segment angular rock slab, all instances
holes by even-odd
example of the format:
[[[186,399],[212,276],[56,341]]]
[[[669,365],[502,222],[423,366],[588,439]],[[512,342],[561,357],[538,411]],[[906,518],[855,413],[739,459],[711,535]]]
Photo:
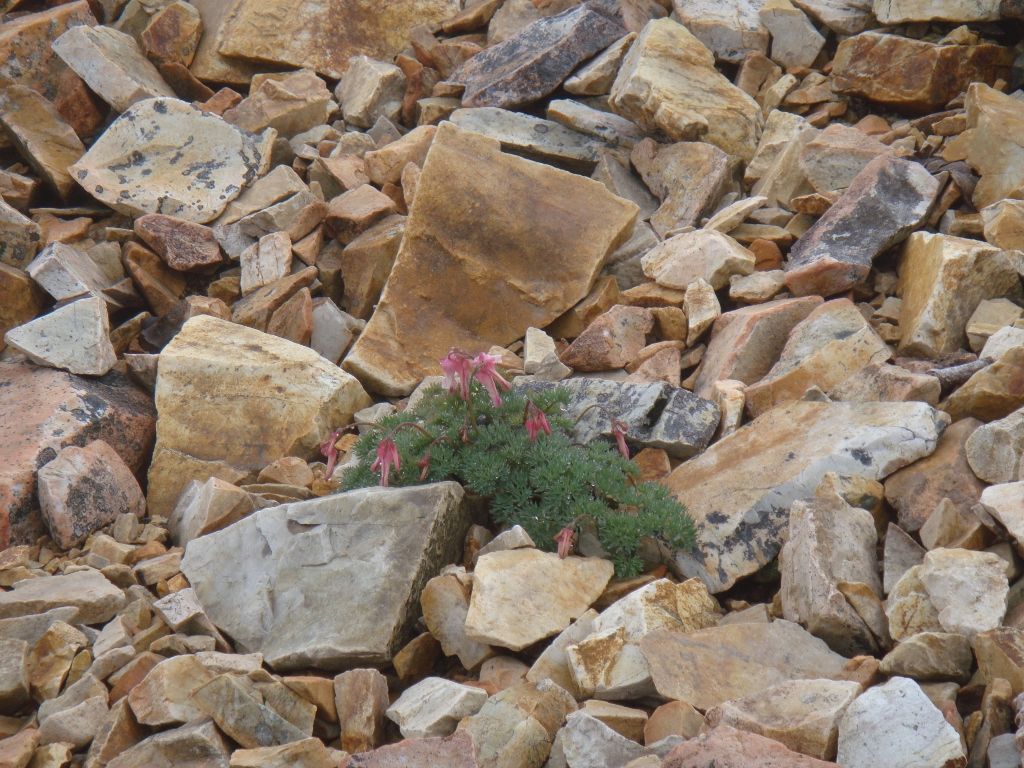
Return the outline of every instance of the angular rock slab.
[[[612,88],[609,103],[615,112],[635,122],[650,133],[663,133],[674,141],[704,140],[749,163],[755,152],[763,124],[761,110],[753,99],[734,85],[714,68],[714,54],[682,25],[669,19],[658,19],[647,23],[626,55]]]
[[[793,245],[786,268],[786,285],[796,295],[833,295],[848,290],[866,278],[876,257],[905,238],[926,219],[939,191],[939,182],[920,164],[882,154],[870,162],[855,176],[843,196]]]
[[[873,7],[877,19],[884,25],[891,25],[918,21],[931,22],[935,21],[966,22],[996,21],[1000,19],[1000,0],[874,0]]]
[[[150,213],[173,215],[197,223],[206,223],[218,217],[225,207],[269,168],[273,131],[257,136],[243,132],[212,113],[206,113],[180,100],[169,98],[153,98],[134,103],[109,127],[80,160],[69,168],[71,175],[88,193],[117,211],[134,216]]]
[[[314,457],[321,441],[336,427],[349,423],[354,413],[372,403],[356,380],[309,349],[289,341],[210,316],[198,316],[189,320],[161,353],[155,395],[158,414],[157,442],[149,472],[148,502],[150,514],[169,515],[188,481],[218,477],[229,482],[252,481],[263,467],[283,456]]]
[[[972,194],[972,202],[980,210],[1005,198],[1021,198],[1024,194],[1024,141],[1021,137],[1024,130],[1024,106],[1016,99],[982,83],[974,83],[967,90],[965,101],[968,128],[954,140],[948,151],[957,150],[953,159],[964,158],[981,177]]]
[[[389,662],[417,616],[419,595],[426,581],[459,556],[469,519],[461,487],[454,482],[399,489],[370,488],[262,510],[228,528],[191,541],[181,566],[212,622],[231,637],[241,652],[262,652],[268,664],[278,671],[311,668],[330,670]]]
[[[39,365],[67,370],[74,374],[100,376],[107,373],[117,362],[117,356],[111,342],[107,305],[103,299],[93,296],[75,301],[7,332],[3,340]]]
[[[12,590],[0,593],[0,619],[41,614],[53,608],[70,607],[78,611],[74,621],[83,624],[101,624],[110,620],[125,604],[125,597],[121,590],[105,578],[99,571],[90,569],[65,575],[23,579],[17,582]]]
[[[459,12],[462,4],[456,0],[389,0],[385,4],[374,0],[327,0],[313,4],[298,6],[291,0],[242,0],[233,5],[220,31],[218,53],[229,61],[239,59],[296,68],[309,68],[330,79],[340,79],[347,69],[350,58],[359,55],[389,61],[408,44],[410,32],[417,25],[433,26]]]
[[[777,620],[766,624],[731,624],[684,633],[662,630],[650,633],[641,640],[640,647],[650,667],[653,681],[659,695],[665,698],[686,701],[699,710],[706,710],[733,699],[756,695],[773,686],[795,680],[837,677],[848,659],[831,651],[825,643],[790,621]]]
[[[824,761],[792,751],[778,741],[724,725],[719,726],[688,740],[673,749],[662,764],[662,768],[750,768],[755,765],[761,768],[837,768],[836,763]]]
[[[710,448],[704,454],[681,465],[665,481],[674,496],[686,506],[697,524],[697,543],[693,551],[676,553],[677,564],[687,576],[702,578],[716,594],[729,588],[739,578],[756,572],[779,553],[792,502],[811,495],[826,472],[880,479],[932,452],[950,419],[924,403],[828,403],[799,401],[773,409]]]
[[[375,312],[343,364],[369,388],[386,395],[406,395],[426,376],[437,372],[438,361],[454,346],[473,353],[520,339],[528,327],[545,327],[587,295],[608,255],[629,236],[638,208],[610,193],[598,182],[500,152],[498,141],[464,131],[448,123],[439,126],[421,174],[399,252]]]
[[[36,480],[37,469],[55,457],[60,449],[69,445],[84,445],[95,439],[102,439],[113,447],[134,473],[140,471],[153,440],[155,413],[149,396],[118,374],[112,373],[100,380],[86,379],[70,374],[25,363],[0,363],[0,422],[3,426],[4,439],[0,443],[0,551],[12,544],[29,544],[46,532],[39,510]]]

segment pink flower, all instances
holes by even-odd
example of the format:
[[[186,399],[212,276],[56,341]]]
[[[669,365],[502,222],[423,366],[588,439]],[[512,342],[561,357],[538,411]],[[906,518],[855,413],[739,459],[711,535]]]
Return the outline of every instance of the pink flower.
[[[557,543],[557,553],[559,557],[563,559],[571,553],[574,547],[575,535],[574,527],[570,525],[563,528],[559,532],[554,538]]]
[[[465,353],[453,349],[439,362],[444,374],[443,386],[452,394],[458,392],[463,400],[468,400],[470,381],[472,375],[471,360]]]
[[[344,429],[336,429],[321,443],[319,447],[322,454],[327,460],[326,473],[326,478],[330,478],[336,465],[338,457],[337,442]]]
[[[507,390],[511,388],[511,384],[499,374],[496,368],[496,364],[501,358],[484,353],[480,353],[473,359],[474,371],[474,377],[483,385],[490,395],[492,404],[497,407],[503,403],[497,387]]]
[[[625,459],[630,459],[630,452],[625,440],[628,430],[628,425],[617,419],[612,419],[612,432],[620,453]]]
[[[535,441],[538,435],[542,432],[548,435],[551,435],[551,429],[544,412],[535,405],[532,401],[528,401],[524,425],[529,435],[530,441]]]
[[[392,464],[396,471],[400,471],[401,467],[400,456],[395,443],[390,437],[383,438],[378,446],[376,458],[371,467],[371,471],[379,472],[381,476],[381,486],[388,487],[389,483],[389,475]]]
[[[431,456],[428,450],[420,459],[417,464],[421,471],[419,480],[424,481],[427,479],[429,473]]]

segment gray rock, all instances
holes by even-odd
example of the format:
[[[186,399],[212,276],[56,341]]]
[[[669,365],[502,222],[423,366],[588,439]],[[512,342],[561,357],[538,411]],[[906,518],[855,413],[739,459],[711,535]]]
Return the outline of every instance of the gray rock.
[[[75,374],[100,376],[107,373],[118,361],[109,337],[110,329],[106,303],[98,297],[86,297],[70,303],[7,332],[3,338],[6,343],[24,354],[36,364],[67,370]]]
[[[1005,483],[1024,478],[1021,467],[1024,456],[1024,407],[1003,418],[978,427],[968,438],[965,445],[966,457],[971,469],[978,478],[989,483]]]
[[[573,378],[556,384],[534,381],[524,385],[528,389],[546,390],[556,386],[567,388],[572,395],[564,415],[571,420],[579,419],[574,425],[574,438],[581,443],[588,443],[596,439],[612,437],[612,418],[627,424],[627,440],[632,446],[662,448],[675,458],[688,458],[702,452],[708,445],[718,425],[720,415],[718,407],[710,401],[696,396],[687,390],[662,383],[627,383],[595,378]]]
[[[481,688],[465,685],[441,678],[429,677],[409,688],[387,709],[386,716],[398,725],[403,737],[408,739],[450,735],[463,718],[476,714],[488,699],[487,693]]]
[[[75,621],[84,624],[101,624],[113,618],[126,602],[124,594],[98,571],[88,569],[64,575],[25,579],[15,583],[13,590],[0,593],[0,619],[39,614],[60,607],[73,607],[79,610]]]
[[[29,644],[19,639],[0,637],[0,715],[14,715],[29,701]]]
[[[371,488],[262,510],[228,528],[191,541],[181,565],[212,622],[234,640],[238,651],[263,653],[269,665],[279,670],[313,667],[328,669],[388,662],[416,618],[419,594],[427,580],[461,555],[463,538],[469,522],[461,488],[455,482],[399,489]]]
[[[651,749],[645,747],[618,733],[603,722],[581,710],[568,715],[565,726],[559,733],[562,751],[568,768],[610,768],[624,766],[631,761],[652,753]]]
[[[145,739],[116,756],[107,764],[107,768],[228,768],[230,752],[224,740],[211,720],[200,720],[182,727],[160,733]]]
[[[194,692],[191,699],[199,709],[212,718],[221,730],[245,748],[253,748],[279,745],[302,740],[312,735],[300,729],[265,704],[255,690],[246,685],[247,679],[226,673],[218,676]]]

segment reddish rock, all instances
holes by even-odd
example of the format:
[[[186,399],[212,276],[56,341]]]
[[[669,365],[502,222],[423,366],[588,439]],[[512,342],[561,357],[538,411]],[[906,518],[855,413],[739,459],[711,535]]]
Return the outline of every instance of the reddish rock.
[[[84,445],[98,438],[108,443],[134,473],[141,470],[154,437],[155,413],[150,397],[115,372],[100,379],[87,379],[63,372],[22,363],[0,363],[0,424],[4,424],[4,438],[0,446],[0,550],[12,544],[30,543],[45,531],[36,493],[36,470],[55,458],[59,450],[70,445]]]
[[[725,725],[720,725],[712,730],[679,745],[666,756],[661,768],[754,768],[837,768],[835,763],[820,760],[792,751],[779,742],[756,734],[744,732]]]
[[[560,357],[564,364],[581,371],[598,371],[622,368],[636,359],[637,355],[646,343],[646,336],[653,329],[654,321],[651,311],[645,308],[616,305],[594,320]]]
[[[272,315],[267,325],[266,332],[309,347],[312,333],[313,317],[313,301],[309,288],[302,288],[276,310]]]
[[[129,513],[141,517],[145,510],[145,500],[138,482],[130,469],[112,447],[103,440],[95,440],[84,447],[68,446],[60,450],[55,459],[40,468],[37,477],[39,501],[44,520],[56,545],[65,550],[82,544],[88,535],[113,522],[120,514]]]
[[[180,271],[202,270],[222,263],[222,258],[220,248],[213,234],[213,230],[206,226],[175,217],[161,214],[147,214],[136,219],[134,223],[134,232],[173,269]]]
[[[0,262],[0,352],[4,349],[3,335],[9,330],[33,319],[43,311],[45,296],[32,279],[22,270]]]
[[[325,231],[328,236],[337,238],[343,244],[349,243],[373,224],[386,216],[396,213],[396,207],[393,200],[368,183],[340,195],[330,201],[324,221]]]
[[[352,756],[343,768],[409,768],[413,766],[434,766],[448,768],[477,768],[478,764],[474,755],[473,741],[466,731],[458,731],[452,735],[444,738],[409,739],[373,751]]]
[[[553,17],[541,19],[529,25],[510,38],[486,49],[461,65],[448,79],[465,86],[462,102],[463,106],[512,108],[535,101],[553,92],[579,65],[626,34],[626,30],[616,22],[582,5],[570,11]]]
[[[840,42],[832,67],[832,87],[836,92],[862,96],[872,101],[903,109],[922,112],[942,108],[974,82],[993,84],[998,78],[1009,79],[1014,56],[1012,49],[991,44],[971,45],[941,45],[901,36],[870,32],[865,32]]]

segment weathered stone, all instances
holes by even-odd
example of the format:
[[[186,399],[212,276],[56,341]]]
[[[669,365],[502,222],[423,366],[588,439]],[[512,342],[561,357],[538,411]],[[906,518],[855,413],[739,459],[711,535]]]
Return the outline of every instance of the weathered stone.
[[[137,102],[127,109],[103,134],[83,157],[69,169],[75,180],[89,193],[114,209],[127,214],[163,213],[198,223],[206,223],[217,217],[239,193],[267,170],[270,158],[270,134],[259,137],[244,133],[215,115],[203,112],[177,99],[157,98]]]
[[[173,269],[181,271],[201,271],[219,264],[223,261],[219,247],[211,229],[184,219],[158,214],[147,214],[136,219],[134,223],[134,232]]]
[[[390,60],[406,46],[413,26],[437,24],[460,10],[458,0],[396,0],[382,13],[380,8],[365,6],[362,0],[330,0],[327,5],[298,12],[288,3],[268,3],[264,0],[244,0],[232,8],[220,30],[217,52],[232,61],[240,59],[293,68],[309,68],[328,78],[339,79],[344,75],[353,56],[364,55],[381,60]]]
[[[425,163],[398,256],[373,317],[343,363],[375,392],[406,394],[425,376],[434,372],[438,361],[453,345],[474,353],[521,338],[527,327],[544,327],[586,295],[609,252],[627,236],[637,208],[611,195],[599,183],[501,153],[497,142],[443,124],[438,130]],[[495,196],[505,201],[512,199],[530,200],[534,216],[507,218],[503,205],[491,208],[483,202]],[[504,312],[483,319],[469,309],[484,302],[501,304]],[[565,216],[565,200],[578,200],[576,217]],[[431,264],[429,280],[425,280],[423,264]],[[558,274],[558,281],[546,280],[547,274]],[[481,220],[479,211],[495,211]],[[546,201],[560,201],[557,210]],[[500,271],[501,281],[490,279]],[[461,286],[456,296],[451,286]]]
[[[847,188],[868,163],[878,156],[891,153],[892,149],[875,138],[854,127],[838,123],[834,123],[815,135],[813,139],[804,145],[800,153],[800,166],[814,190],[823,194]]]
[[[459,109],[451,114],[450,121],[460,128],[498,140],[504,150],[533,159],[569,168],[589,171],[596,165],[606,144],[599,139],[585,135],[554,121],[493,107],[481,107],[468,109]]]
[[[473,670],[495,652],[488,645],[471,639],[466,634],[465,621],[469,608],[472,577],[461,568],[457,568],[435,577],[426,583],[420,598],[424,621],[432,636],[439,641],[445,654],[449,656],[458,656],[464,668]]]
[[[4,88],[0,98],[0,122],[17,150],[43,181],[63,199],[67,198],[76,190],[70,167],[81,158],[85,149],[81,141],[54,106],[33,89],[20,85],[11,85]]]
[[[10,293],[11,306],[4,305],[3,313],[0,317],[0,330],[6,330],[3,324],[11,322],[11,318],[16,318],[24,316],[28,292],[17,281],[18,270],[24,269],[34,258],[42,239],[41,227],[4,202],[0,200],[0,235],[3,239],[0,245],[0,295],[6,299]],[[36,313],[24,319],[31,319]]]
[[[991,244],[1004,249],[1024,249],[1024,201],[1008,199],[995,202],[980,211],[984,223],[983,232],[986,240]]]
[[[490,553],[479,558],[474,573],[474,584],[466,620],[466,633],[473,640],[518,651],[562,631],[575,619],[582,615],[600,595],[611,576],[613,569],[609,561],[595,558],[560,558],[555,554],[529,549],[520,549]]]
[[[771,59],[784,68],[813,66],[825,44],[825,39],[804,13],[787,0],[768,0],[759,12],[761,22],[772,35]]]
[[[748,275],[754,271],[755,256],[727,235],[711,230],[700,230],[674,236],[646,253],[642,260],[644,273],[665,287],[684,290],[695,280],[704,279],[716,290],[723,288],[733,275]]]
[[[616,305],[592,321],[587,327],[561,355],[561,361],[571,368],[582,371],[601,371],[624,367],[635,360],[640,351],[646,344],[646,336],[653,330],[654,322],[651,312],[647,308]]]
[[[911,768],[965,765],[965,756],[959,735],[914,681],[903,677],[895,677],[884,684],[869,689],[849,706],[840,723],[837,762],[845,768],[866,768],[881,765],[905,766]]]
[[[402,102],[406,89],[406,78],[401,69],[392,64],[365,56],[354,56],[349,60],[346,71],[335,91],[346,121],[360,127],[369,128],[381,117],[394,121],[398,120],[402,109]]]
[[[388,704],[388,683],[384,676],[375,669],[350,669],[334,678],[334,699],[341,731],[341,746],[347,752],[356,753],[368,751],[379,745],[384,738],[384,714]]]
[[[909,569],[922,563],[926,550],[901,528],[889,522],[885,537],[883,557],[883,590],[887,595],[893,590],[900,579]]]
[[[107,764],[107,768],[229,768],[229,748],[212,721],[204,719],[175,729],[156,734],[145,739],[115,757]]]
[[[917,401],[924,402],[934,406],[938,404],[941,394],[941,384],[936,377],[926,374],[915,373],[898,366],[882,363],[872,363],[856,372],[840,384],[832,388],[828,394],[833,400],[867,402],[889,401],[894,402]]]
[[[778,360],[765,377],[745,389],[748,412],[757,416],[775,406],[798,399],[814,385],[827,393],[865,366],[887,360],[893,353],[868,323],[855,305],[847,299],[836,299],[818,306],[792,329]]]
[[[840,93],[857,95],[894,108],[925,112],[934,109],[940,109],[974,82],[991,83],[1006,76],[1013,57],[1009,50],[993,44],[959,45],[936,44],[901,36],[874,32],[864,32],[841,42],[837,49],[832,68],[832,88]],[[891,67],[894,60],[908,62],[898,72]]]
[[[701,0],[686,2],[682,0],[674,0],[673,7],[679,20],[720,60],[738,64],[750,53],[766,54],[768,50],[769,32],[758,15],[765,0],[726,0],[722,3],[711,0]]]
[[[999,0],[874,0],[873,8],[876,16],[882,24],[888,25],[920,21],[973,22],[988,21],[997,21],[1000,17]]]
[[[153,726],[163,726],[187,722],[204,714],[192,699],[193,693],[213,679],[215,674],[202,665],[194,655],[173,656],[154,665],[137,684],[132,687],[126,698],[138,723]]]
[[[669,19],[658,19],[650,22],[643,28],[624,60],[612,89],[609,102],[614,111],[636,123],[649,132],[661,132],[674,141],[704,140],[748,162],[754,155],[763,122],[759,107],[753,99],[732,84],[714,68],[714,55],[682,25]]]
[[[686,702],[673,701],[662,705],[655,709],[648,719],[644,729],[644,743],[650,745],[658,742],[670,736],[679,736],[685,739],[694,739],[702,732],[705,722],[703,715]]]
[[[0,639],[0,714],[7,715],[17,714],[30,701],[29,664],[29,644],[21,639],[11,638],[9,639]]]
[[[598,614],[591,608],[558,635],[539,656],[527,674],[526,679],[531,682],[538,683],[544,680],[550,680],[569,692],[577,699],[583,699],[584,695],[572,676],[567,653],[567,649],[583,640],[592,633],[594,620]]]
[[[923,565],[915,565],[906,570],[889,592],[886,604],[886,614],[889,621],[889,629],[892,638],[899,642],[921,632],[943,632],[947,630],[939,623],[937,611],[930,599],[927,591],[919,576]]]
[[[621,38],[581,67],[563,83],[564,89],[569,93],[580,96],[594,96],[608,94],[622,61],[632,43],[636,37],[635,33],[630,33]]]
[[[980,352],[989,338],[995,333],[1003,328],[1011,326],[1024,315],[1024,309],[1008,299],[1000,298],[982,300],[972,314],[966,325],[966,332],[971,351]]]
[[[1010,348],[996,359],[994,363],[976,373],[964,384],[939,405],[955,420],[972,417],[985,421],[991,421],[1004,418],[1024,405],[1024,346],[1017,345]]]
[[[756,765],[766,768],[833,768],[835,763],[822,761],[793,751],[775,740],[733,728],[727,725],[721,725],[675,747],[666,757],[662,768],[745,768]]]
[[[1024,541],[1024,481],[998,484],[988,487],[981,494],[980,503],[985,512],[991,515],[1006,528],[1019,551]]]
[[[702,455],[682,465],[664,482],[686,507],[697,523],[697,546],[693,551],[676,553],[677,562],[685,574],[702,578],[715,593],[728,588],[739,578],[757,571],[778,555],[791,502],[811,495],[823,476],[830,471],[879,479],[934,451],[938,438],[948,422],[941,413],[922,403],[843,403],[795,402],[769,411],[751,424],[715,444]]]
[[[474,756],[473,740],[466,732],[459,731],[448,738],[411,739],[388,745],[371,752],[353,755],[347,764],[348,768],[403,768],[410,765],[426,765],[447,766],[451,768],[480,768]]]
[[[71,303],[7,332],[4,337],[6,344],[21,352],[37,364],[69,371],[74,374],[100,376],[108,372],[118,360],[109,338],[109,323],[106,303],[98,297],[87,297]]]
[[[700,709],[709,709],[729,700],[759,694],[771,686],[794,680],[837,677],[847,659],[828,649],[827,645],[794,623],[778,620],[768,624],[737,624],[720,626],[684,633],[661,630],[646,635],[639,644],[649,665],[656,690],[662,697],[685,701]]]
[[[714,289],[704,278],[699,278],[686,287],[682,308],[686,315],[687,321],[687,333],[686,342],[687,346],[693,346],[713,324],[721,314],[721,306]]]
[[[965,102],[968,128],[954,140],[944,154],[954,159],[965,159],[981,178],[971,196],[975,206],[980,210],[1005,198],[1020,198],[1024,191],[1024,150],[1020,138],[1020,128],[1024,123],[1024,110],[1017,100],[981,83],[975,83],[968,87]]]
[[[71,28],[53,42],[53,51],[106,102],[117,112],[123,112],[135,103],[145,99],[160,97],[176,98],[176,94],[165,82],[156,68],[145,56],[131,36],[110,27],[102,26],[95,27],[82,25]]]
[[[155,253],[134,242],[130,242],[124,249],[122,258],[126,271],[147,301],[154,314],[164,316],[171,314],[184,296],[187,288],[184,276],[168,268]]]
[[[230,768],[337,768],[337,759],[319,738],[308,738],[283,745],[236,750],[231,754]]]
[[[920,632],[904,639],[882,659],[879,669],[885,675],[909,677],[919,682],[929,682],[951,680],[962,683],[968,681],[973,663],[970,640],[961,634],[934,632]]]
[[[900,285],[902,301],[899,319],[900,335],[899,351],[906,355],[940,358],[966,346],[966,330],[969,319],[984,299],[1008,297],[1018,299],[1022,297],[1020,278],[1008,254],[976,240],[919,232],[910,236],[903,250]]]
[[[939,182],[919,164],[887,155],[881,155],[870,162],[854,177],[846,191],[829,209],[793,246],[786,267],[786,285],[796,295],[816,294],[828,296],[848,290],[866,278],[876,257],[905,238],[925,220],[939,191]]]
[[[312,456],[331,428],[350,422],[354,412],[370,403],[358,382],[311,351],[290,342],[208,316],[192,317],[162,353],[156,391],[157,409],[160,415],[156,447],[149,473],[149,513],[169,515],[187,482],[216,477],[232,482],[254,477],[259,470],[281,456]],[[272,378],[276,392],[272,402],[261,396],[253,398],[247,386],[257,387],[259,394]],[[243,418],[237,419],[237,406],[253,409]]]
[[[408,630],[422,586],[443,565],[454,560],[467,524],[459,487],[450,483],[410,489],[370,489],[262,510],[224,530],[194,540],[188,547],[181,567],[216,627],[230,635],[239,649],[264,653],[267,663],[280,670],[316,666],[326,670],[356,663],[382,663],[389,660]],[[347,610],[342,614],[329,610],[344,592]],[[309,560],[308,548],[314,545],[328,553]]]
[[[597,700],[589,700],[583,704],[583,711],[600,721],[616,732],[627,738],[642,744],[644,740],[644,730],[649,717],[644,710]]]
[[[221,674],[194,691],[191,697],[193,704],[202,712],[213,719],[221,730],[244,748],[264,747],[299,741],[311,735],[302,731],[265,704],[232,674]]]
[[[270,74],[254,81],[248,97],[222,114],[225,120],[250,133],[260,133],[269,128],[275,129],[279,136],[289,138],[324,124],[336,106],[323,80],[310,70],[301,70],[280,75]]]
[[[643,747],[635,741],[622,735],[601,720],[584,710],[569,713],[565,725],[559,732],[556,743],[560,748],[566,764],[574,768],[578,766],[615,765],[625,765],[631,761],[652,753],[650,749]],[[552,749],[552,760],[556,751]]]
[[[63,301],[79,297],[83,294],[104,297],[103,291],[111,286],[111,279],[88,254],[64,243],[56,242],[46,246],[32,262],[26,267],[26,271],[33,280],[57,301]]]
[[[882,597],[875,552],[877,543],[874,520],[869,512],[851,506],[837,496],[794,502],[790,510],[788,538],[780,553],[781,589],[780,595],[783,615],[787,620],[802,624],[814,635],[824,640],[836,651],[851,656],[877,650],[877,640],[854,606],[849,603],[839,586],[842,582],[863,584],[877,596]]]
[[[13,768],[26,768],[32,759],[35,751],[39,744],[40,737],[37,728],[24,728],[8,738],[0,739],[0,759],[2,759]]]
[[[240,257],[241,272],[240,287],[243,296],[283,278],[291,273],[292,255],[291,240],[285,231],[262,236],[257,243],[243,251]]]
[[[625,34],[626,30],[609,18],[582,5],[556,16],[538,20],[508,39],[490,47],[468,60],[449,76],[450,81],[464,85],[463,105],[473,107],[514,107],[535,101],[551,93],[567,78],[578,65]]]
[[[835,759],[839,722],[848,707],[861,692],[861,686],[856,682],[815,679],[792,681],[773,686],[748,697],[728,701],[710,710],[707,716],[708,727],[715,728],[722,724],[778,741],[794,751],[823,760]]]
[[[386,716],[398,726],[404,738],[423,738],[433,736],[446,736],[452,734],[459,721],[478,712],[488,698],[487,693],[480,688],[464,685],[441,678],[430,677],[409,688],[387,709]]]
[[[969,636],[1000,626],[1006,611],[1008,585],[1004,562],[996,554],[962,549],[940,549],[927,552],[919,573],[919,578],[937,612],[939,622],[945,631],[960,633]]]
[[[153,438],[154,414],[148,396],[115,373],[101,380],[85,379],[66,373],[22,363],[0,363],[0,421],[8,426],[0,467],[0,547],[33,541],[46,531],[38,509],[36,490],[36,470],[65,446],[101,439],[111,445],[134,472],[140,470]]]
[[[0,618],[17,617],[43,613],[51,609],[65,606],[77,609],[76,621],[85,624],[100,624],[110,620],[126,603],[123,593],[97,571],[89,569],[65,575],[42,577],[21,580],[15,583],[12,590],[0,594]]]
[[[159,66],[169,64],[178,64],[187,67],[191,64],[203,33],[202,21],[200,13],[197,8],[181,0],[176,0],[155,13],[139,37],[139,44],[148,58]]]
[[[971,644],[978,662],[978,673],[984,681],[990,683],[998,678],[1002,678],[1010,683],[1014,694],[1018,695],[1024,688],[1024,632],[1019,629],[1008,627],[1000,627],[977,634],[972,640]]]

